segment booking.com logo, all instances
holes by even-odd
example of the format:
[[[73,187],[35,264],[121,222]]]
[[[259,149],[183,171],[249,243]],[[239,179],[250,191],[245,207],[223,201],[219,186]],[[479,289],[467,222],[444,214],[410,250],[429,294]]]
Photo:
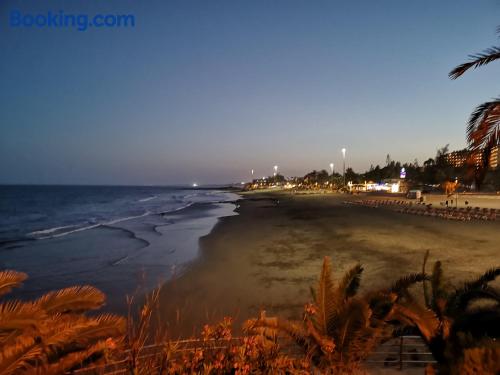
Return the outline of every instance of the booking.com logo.
[[[106,28],[129,27],[135,27],[135,16],[131,14],[97,14],[90,16],[87,14],[66,14],[61,10],[58,12],[49,11],[45,13],[34,14],[28,13],[23,13],[18,10],[12,10],[9,15],[9,27],[43,28],[75,28],[79,31],[85,31],[91,28]]]

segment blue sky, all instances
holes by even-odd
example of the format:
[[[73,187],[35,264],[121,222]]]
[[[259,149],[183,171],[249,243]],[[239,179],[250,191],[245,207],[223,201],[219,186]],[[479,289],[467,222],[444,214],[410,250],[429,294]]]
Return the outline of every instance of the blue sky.
[[[500,23],[500,1],[371,1],[252,0],[106,1],[1,1],[0,8],[0,183],[151,184],[232,182],[248,179],[252,168],[258,176],[271,174],[275,163],[285,175],[302,175],[313,169],[328,168],[330,161],[341,167],[341,147],[347,147],[347,164],[361,172],[373,164],[384,163],[387,154],[400,161],[424,160],[435,155],[436,149],[448,143],[452,150],[465,147],[465,122],[475,106],[497,95],[500,64],[491,64],[452,82],[446,74],[470,54],[499,43],[495,30]],[[9,13],[14,9],[33,14],[46,12],[134,14],[137,23],[134,28],[90,29],[84,32],[70,29],[11,28],[8,24]]]

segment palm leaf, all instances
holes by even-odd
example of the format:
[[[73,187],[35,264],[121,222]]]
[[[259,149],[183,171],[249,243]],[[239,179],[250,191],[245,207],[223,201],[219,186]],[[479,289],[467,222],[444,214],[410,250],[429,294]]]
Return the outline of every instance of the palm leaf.
[[[43,375],[56,375],[65,374],[72,370],[79,368],[83,366],[89,362],[94,362],[95,358],[91,361],[92,357],[97,357],[103,353],[107,349],[108,345],[104,340],[90,346],[84,350],[71,353],[66,355],[61,358],[58,358],[56,362],[43,366]]]
[[[427,279],[427,276],[423,273],[411,273],[404,276],[395,281],[389,289],[389,293],[394,293],[399,296],[403,295],[407,290],[410,287],[416,283],[421,282]]]
[[[338,360],[346,364],[353,361],[359,361],[371,352],[372,347],[384,337],[389,337],[390,330],[377,329],[386,325],[382,323],[376,326],[372,326],[372,312],[367,302],[362,300],[351,300],[347,302],[348,306],[344,309],[339,319],[338,334],[335,341],[337,344],[337,356]]]
[[[469,146],[469,148],[473,154],[477,154],[481,152],[491,150],[491,148],[497,145],[499,139],[500,113],[500,99],[496,99],[492,101],[484,103],[478,106],[471,115],[468,121],[467,128],[467,139]],[[487,167],[488,159],[488,155],[483,155],[483,162]]]
[[[58,317],[53,320],[54,323],[49,325],[48,331],[44,332],[42,340],[44,345],[50,349],[52,353],[55,352],[60,353],[74,350],[74,348],[85,348],[96,343],[97,341],[111,337],[119,337],[125,332],[125,318],[110,314],[106,314],[91,318],[80,317],[76,318],[64,319],[62,323],[58,323]]]
[[[90,286],[78,286],[47,293],[35,302],[39,306],[48,313],[52,314],[57,313],[78,313],[99,308],[105,303],[105,296],[102,292],[95,288]]]
[[[245,323],[246,329],[251,331],[260,328],[265,328],[270,329],[267,334],[276,335],[278,331],[285,333],[289,337],[300,347],[307,352],[311,347],[311,341],[307,332],[301,325],[291,321],[277,318],[269,318],[265,317],[263,318],[249,320]]]
[[[344,274],[344,276],[340,282],[338,286],[338,291],[343,294],[343,299],[348,299],[346,298],[352,297],[356,294],[359,288],[361,279],[361,275],[363,271],[363,267],[359,264],[358,264],[352,268]]]
[[[0,272],[0,297],[10,292],[13,288],[18,287],[29,277],[25,273],[7,270]]]
[[[333,323],[337,314],[337,307],[341,302],[337,299],[339,293],[335,293],[333,282],[331,276],[331,265],[329,257],[325,257],[324,260],[316,294],[316,298],[315,302],[317,309],[317,313],[315,317],[316,328],[325,335],[329,332],[329,328]]]
[[[428,282],[427,280],[423,280],[422,284],[423,288],[423,293],[425,305],[430,308],[431,300],[428,288]],[[424,259],[422,267],[422,275],[426,275],[426,266],[428,258],[430,253],[427,249],[425,256],[424,254]]]
[[[490,282],[495,280],[499,275],[500,277],[500,267],[496,267],[488,270],[480,276],[474,280],[465,283],[462,289],[473,289],[484,286]]]
[[[416,327],[426,342],[429,343],[435,335],[439,326],[439,322],[435,314],[432,310],[424,308],[416,303],[409,304],[395,304],[395,315],[399,321],[408,325],[412,325]]]
[[[468,70],[472,68],[477,68],[481,66],[485,65],[500,58],[500,47],[492,47],[487,49],[480,53],[473,55],[469,55],[470,61],[460,65],[456,67],[448,74],[451,79],[456,79],[462,75]]]
[[[9,345],[3,346],[0,350],[0,374],[5,375],[11,375],[18,374],[21,372],[27,371],[38,365],[40,365],[46,361],[41,347],[36,345],[34,338],[30,336],[25,336],[18,339],[15,345]]]
[[[500,305],[500,295],[499,291],[490,287],[486,286],[479,289],[469,290],[460,294],[455,302],[456,311],[465,311],[471,302],[478,300],[487,300],[495,302]]]
[[[500,267],[496,267],[489,270],[474,280],[464,283],[462,287],[456,289],[453,294],[452,293],[448,299],[447,313],[453,313],[457,311],[462,307],[467,305],[471,299],[475,299],[478,294],[476,293],[484,292],[484,290],[487,290],[488,283],[495,280],[500,274]]]
[[[390,320],[393,310],[394,305],[398,298],[398,296],[394,293],[389,292],[385,291],[379,291],[377,292],[370,292],[365,296],[365,300],[368,301],[369,306],[372,312],[372,320],[383,321]],[[378,324],[378,322],[374,322],[374,324]]]
[[[442,265],[440,261],[436,261],[434,265],[433,270],[431,277],[432,294],[431,307],[438,315],[442,317],[444,305],[447,298],[447,294],[443,282],[443,274]]]
[[[9,301],[4,303],[0,304],[0,333],[4,333],[8,331],[17,330],[22,330],[30,327],[33,328],[37,326],[47,315],[35,304],[29,302]]]

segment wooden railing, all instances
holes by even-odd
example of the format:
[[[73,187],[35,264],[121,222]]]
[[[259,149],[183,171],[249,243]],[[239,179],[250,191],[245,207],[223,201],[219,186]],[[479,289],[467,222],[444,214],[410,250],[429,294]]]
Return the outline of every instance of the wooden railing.
[[[365,362],[367,366],[372,368],[387,367],[402,369],[412,367],[424,367],[430,363],[436,363],[432,355],[427,346],[419,336],[407,336],[398,337],[390,340],[380,346],[377,350],[373,352]],[[199,339],[195,339],[172,341],[173,353],[178,355],[187,352],[192,352],[197,349],[210,350],[226,349],[229,345],[237,345],[242,344],[243,339],[238,337],[230,340],[215,340],[204,341]],[[108,364],[81,369],[73,371],[72,374],[79,375],[103,374],[108,375],[119,375],[127,373],[127,360],[126,358],[129,353],[125,352],[123,354],[124,359],[113,362]],[[159,355],[166,346],[152,345],[142,347],[138,357],[142,361],[155,356]],[[299,354],[296,347],[288,341],[284,341],[280,345],[287,354],[295,355]],[[214,344],[210,345],[210,341]]]

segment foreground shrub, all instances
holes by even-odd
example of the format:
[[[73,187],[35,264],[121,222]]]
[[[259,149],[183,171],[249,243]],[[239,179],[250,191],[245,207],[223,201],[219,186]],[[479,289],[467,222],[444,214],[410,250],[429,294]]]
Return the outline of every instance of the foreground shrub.
[[[130,297],[128,320],[110,314],[87,316],[86,312],[102,307],[105,300],[103,293],[92,287],[75,287],[49,293],[34,301],[5,301],[0,304],[0,374],[63,374],[79,368],[85,374],[123,372],[134,375],[147,374],[236,374],[262,373],[283,374],[345,374],[364,373],[363,363],[378,345],[393,336],[396,330],[412,328],[418,330],[439,363],[435,368],[428,367],[427,372],[445,374],[500,374],[500,348],[499,343],[500,293],[489,284],[500,274],[500,268],[491,269],[476,279],[451,289],[444,286],[443,271],[440,262],[436,262],[431,275],[426,275],[427,253],[421,273],[411,274],[398,280],[389,288],[360,295],[359,290],[363,268],[357,264],[335,283],[332,279],[330,260],[325,258],[317,286],[312,289],[312,301],[305,306],[302,319],[295,321],[266,317],[264,311],[259,318],[246,321],[243,337],[233,337],[233,321],[229,317],[214,325],[206,325],[197,339],[181,340],[169,336],[158,307],[159,291],[151,293],[137,313],[132,312],[134,301]],[[0,272],[0,297],[21,284],[28,276],[12,271]],[[423,286],[418,294],[409,288],[421,282]]]
[[[105,298],[103,293],[89,285],[64,289],[48,293],[34,301],[5,301],[0,303],[0,374],[4,375],[27,373],[52,374],[61,374],[85,364],[105,359],[107,353],[115,348],[116,342],[120,340],[125,328],[125,319],[111,314],[106,314],[90,317],[84,316],[85,312],[99,308],[104,304]],[[27,279],[27,274],[10,271],[0,272],[0,298]]]
[[[137,318],[130,312],[127,327],[127,334],[122,346],[113,352],[110,362],[116,361],[124,364],[127,373],[134,374],[240,374],[259,373],[282,374],[309,374],[309,363],[301,358],[289,358],[284,354],[276,336],[272,337],[248,332],[241,337],[233,338],[233,320],[229,317],[224,318],[221,322],[211,325],[205,325],[198,339],[184,340],[172,340],[169,336],[161,317],[155,322],[155,314],[158,310],[158,300],[159,294],[158,289],[150,295],[140,310]],[[129,300],[130,311],[133,300]]]
[[[430,281],[424,281],[422,299],[408,292],[396,305],[398,319],[402,323],[415,326],[431,351],[434,357],[439,363],[437,367],[441,374],[500,374],[500,342],[498,341],[500,332],[500,295],[498,290],[488,285],[500,275],[500,268],[492,268],[474,280],[465,282],[459,287],[449,288],[445,287],[441,262],[437,261],[434,265]],[[423,271],[424,273],[428,257],[428,252],[424,258]]]
[[[332,282],[330,259],[325,257],[317,288],[312,289],[313,302],[306,305],[302,321],[290,321],[279,319],[260,318],[247,322],[249,329],[263,327],[283,332],[293,339],[298,346],[303,350],[306,359],[311,361],[313,365],[321,370],[339,374],[361,372],[361,364],[381,342],[391,337],[393,332],[393,326],[387,323],[394,318],[395,304],[411,285],[424,280],[425,276],[421,274],[413,274],[399,280],[389,289],[369,293],[362,297],[357,295],[363,270],[359,264],[350,269],[337,283]]]

